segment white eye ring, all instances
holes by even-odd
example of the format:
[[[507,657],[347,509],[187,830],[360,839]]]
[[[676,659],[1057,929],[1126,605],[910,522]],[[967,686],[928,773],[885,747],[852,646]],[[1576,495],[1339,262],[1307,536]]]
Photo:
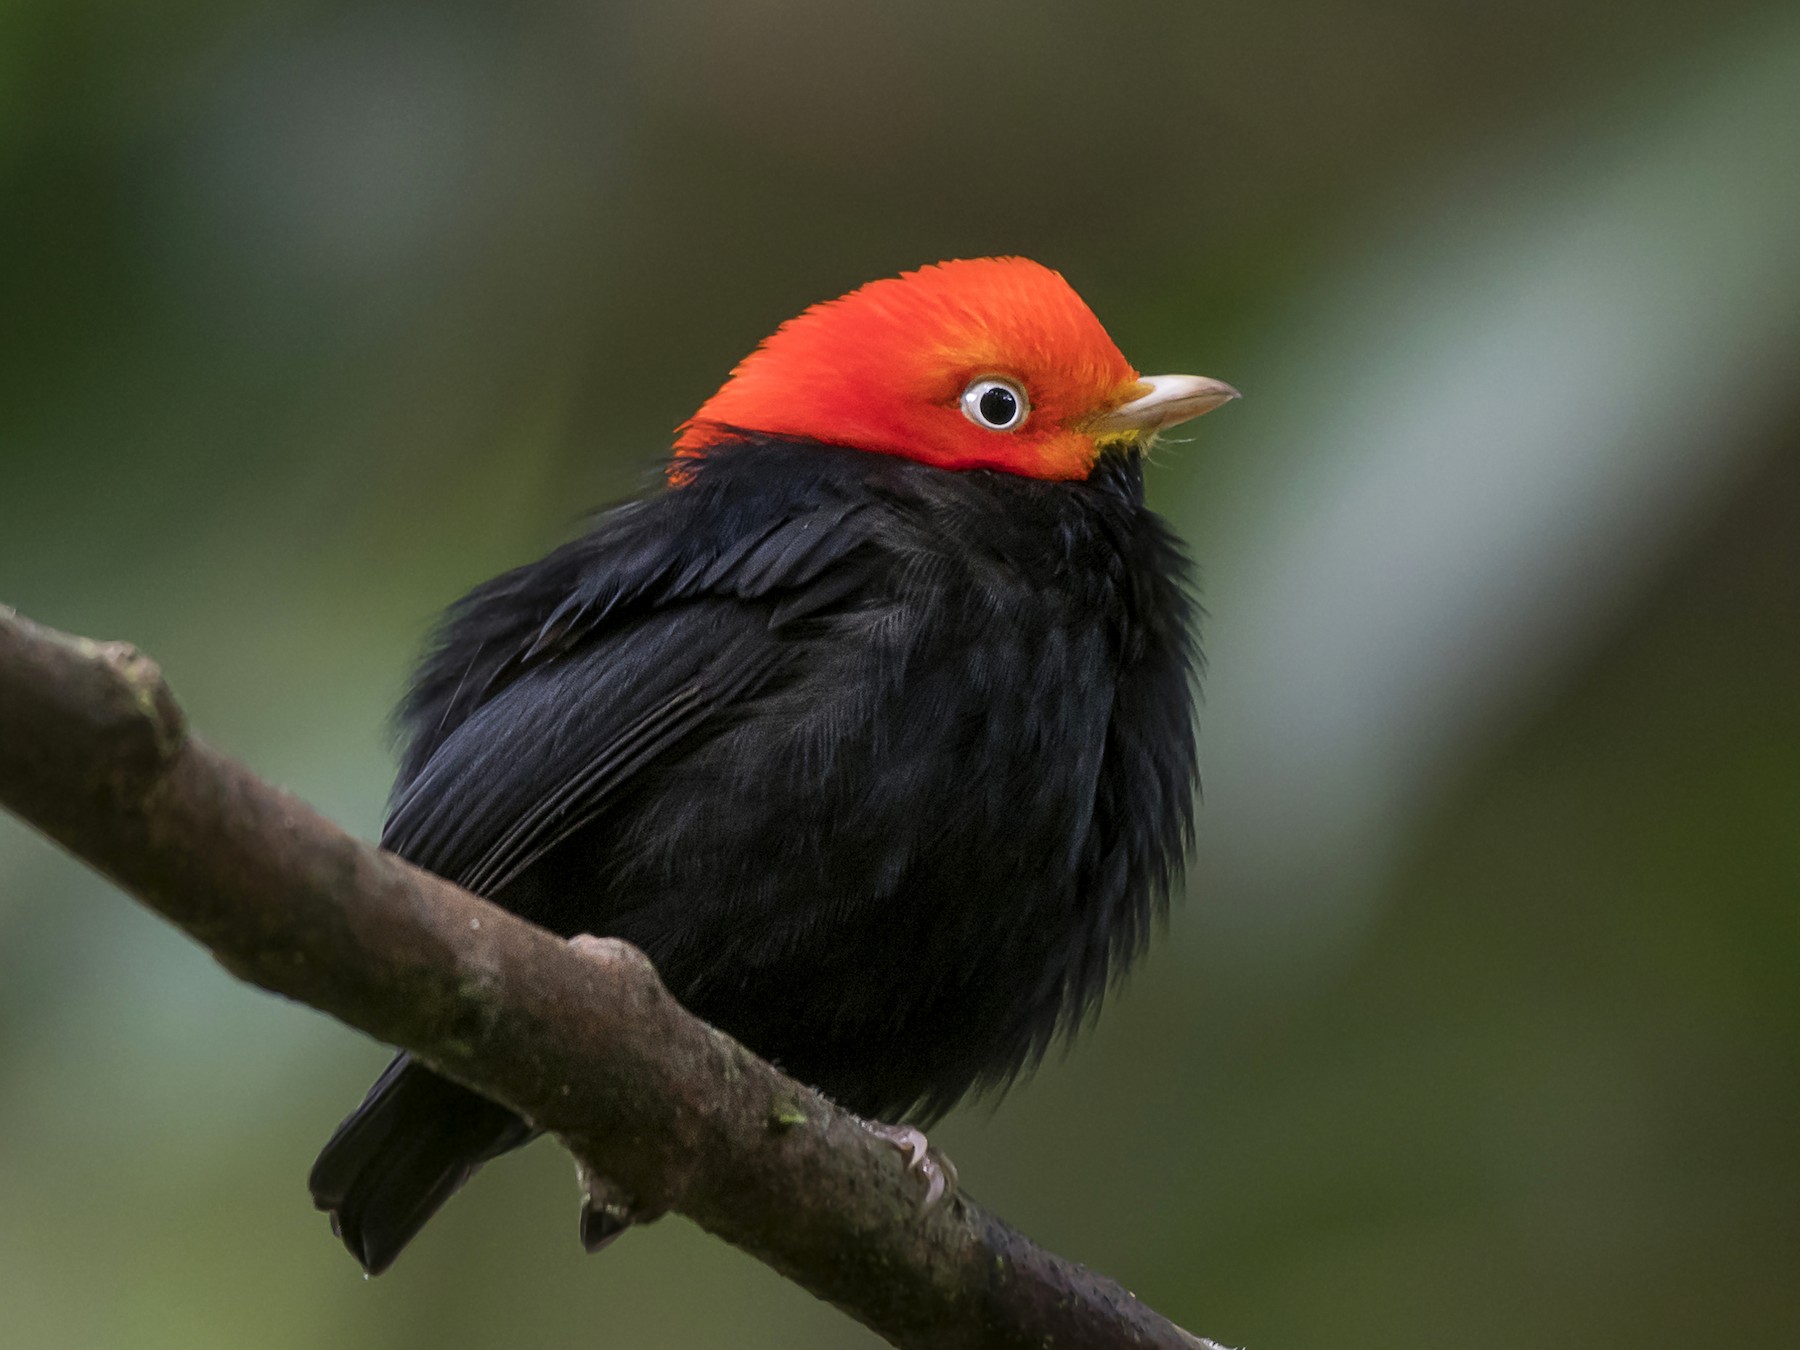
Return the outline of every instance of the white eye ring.
[[[1030,411],[1029,399],[1023,387],[1014,381],[993,376],[973,381],[961,395],[961,408],[970,421],[985,429],[995,431],[1011,431],[1022,425]]]

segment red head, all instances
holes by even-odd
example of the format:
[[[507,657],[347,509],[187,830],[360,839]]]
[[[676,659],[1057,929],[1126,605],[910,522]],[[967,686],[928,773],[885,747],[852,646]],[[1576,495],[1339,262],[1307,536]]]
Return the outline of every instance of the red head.
[[[1141,378],[1118,350],[1098,320],[1058,273],[1024,258],[994,258],[946,262],[865,285],[834,301],[817,304],[785,323],[734,370],[729,381],[680,428],[675,450],[682,456],[698,455],[738,431],[767,433],[892,454],[951,469],[995,469],[1043,479],[1085,479],[1106,441],[1138,440],[1236,396],[1229,386],[1193,377]]]

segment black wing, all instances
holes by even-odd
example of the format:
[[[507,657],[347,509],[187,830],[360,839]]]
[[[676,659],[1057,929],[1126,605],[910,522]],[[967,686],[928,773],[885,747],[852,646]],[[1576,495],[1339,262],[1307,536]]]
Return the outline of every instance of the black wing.
[[[794,625],[853,594],[869,575],[870,505],[793,486],[745,500],[742,491],[715,494],[704,481],[611,512],[583,539],[477,590],[455,607],[401,714],[412,734],[400,783],[382,839],[383,846],[470,889],[492,895],[597,816],[643,768],[711,731],[782,676],[801,650],[786,637]]]

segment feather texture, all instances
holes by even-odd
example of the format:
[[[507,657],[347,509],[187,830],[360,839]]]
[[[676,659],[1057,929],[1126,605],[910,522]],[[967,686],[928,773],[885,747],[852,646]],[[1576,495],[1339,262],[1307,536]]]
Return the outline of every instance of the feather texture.
[[[1197,660],[1187,562],[1169,529],[1144,506],[1138,460],[1109,453],[1086,480],[1047,481],[987,470],[961,472],[816,444],[745,435],[684,462],[683,485],[601,515],[583,538],[475,590],[451,610],[400,714],[406,750],[383,844],[557,932],[617,935],[640,945],[687,1007],[850,1108],[871,1117],[933,1119],[971,1090],[1003,1086],[1094,1009],[1112,977],[1138,954],[1182,867],[1195,783],[1192,687]],[[402,1059],[322,1155],[314,1188],[365,1265],[383,1264],[481,1160],[527,1137],[523,1123]]]

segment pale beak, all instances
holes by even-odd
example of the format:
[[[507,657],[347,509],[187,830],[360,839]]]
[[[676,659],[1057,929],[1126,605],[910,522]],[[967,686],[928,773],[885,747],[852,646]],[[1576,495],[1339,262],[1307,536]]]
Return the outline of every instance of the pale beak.
[[[1142,377],[1141,384],[1149,386],[1148,392],[1097,418],[1089,426],[1098,435],[1125,433],[1149,434],[1197,417],[1241,396],[1237,389],[1221,381],[1205,377],[1182,375]]]

